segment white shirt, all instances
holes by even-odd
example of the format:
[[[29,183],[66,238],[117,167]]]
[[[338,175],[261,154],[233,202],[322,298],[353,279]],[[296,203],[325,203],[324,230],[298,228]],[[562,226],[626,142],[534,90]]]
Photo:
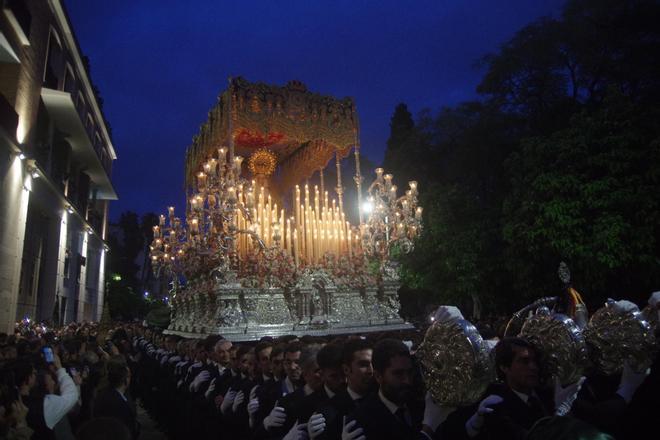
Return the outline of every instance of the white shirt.
[[[352,400],[356,400],[361,399],[364,397],[354,391],[349,387],[347,387],[347,391]]]
[[[284,383],[285,393],[282,393],[286,395],[295,391],[295,387],[288,377],[286,377],[283,383]]]
[[[47,427],[51,429],[74,407],[78,400],[79,392],[75,384],[64,368],[57,369],[56,374],[60,390],[60,395],[53,394],[49,394],[45,396],[43,405],[44,417]]]
[[[378,394],[380,399],[390,412],[394,415],[399,408],[399,406],[392,402],[383,395],[381,390],[379,390]]]
[[[525,394],[526,393],[519,392],[513,389],[511,389],[523,402],[527,404],[529,399],[529,395]]]
[[[381,390],[379,390],[379,397],[383,403],[393,415],[396,415],[397,409],[401,408],[405,411],[404,413],[404,417],[409,425],[411,425],[410,415],[405,406],[400,407],[388,399],[382,394]]]
[[[334,391],[333,393],[324,383],[324,387],[325,391],[329,398],[333,398],[335,395]]]

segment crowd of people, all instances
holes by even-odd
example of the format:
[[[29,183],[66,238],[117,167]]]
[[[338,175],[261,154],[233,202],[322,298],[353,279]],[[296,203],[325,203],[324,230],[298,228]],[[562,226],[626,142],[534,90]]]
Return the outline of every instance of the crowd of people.
[[[0,335],[1,372],[0,439],[136,439],[140,437],[135,401],[139,401],[169,439],[339,439],[343,440],[406,439],[519,439],[563,438],[570,439],[627,439],[658,432],[655,416],[660,405],[660,373],[657,358],[650,370],[637,372],[626,363],[620,375],[604,376],[593,370],[575,384],[540,384],[541,355],[524,339],[491,335],[498,378],[475,404],[455,409],[435,402],[425,387],[415,352],[424,335],[414,331],[403,333],[374,333],[336,337],[263,337],[260,341],[233,343],[219,335],[198,339],[186,339],[134,324],[120,324],[102,331],[97,324],[86,323],[56,330],[24,325],[13,335]]]

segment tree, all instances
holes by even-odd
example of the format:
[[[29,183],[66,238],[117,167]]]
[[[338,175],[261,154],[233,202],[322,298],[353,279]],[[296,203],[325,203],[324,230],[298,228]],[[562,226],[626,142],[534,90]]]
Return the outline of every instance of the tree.
[[[660,18],[660,5],[654,0],[570,0],[565,4],[560,19],[543,18],[523,28],[495,54],[488,55],[481,61],[488,69],[477,89],[486,99],[506,112],[517,113],[525,117],[533,134],[548,134],[567,125],[571,116],[586,106],[592,108],[601,104],[608,89],[612,87],[634,100],[656,102],[660,96],[660,66],[651,60],[660,58],[660,32],[657,23]]]
[[[131,319],[141,317],[146,313],[146,303],[142,293],[144,287],[137,275],[138,270],[140,267],[137,263],[139,254],[144,251],[146,241],[143,229],[140,225],[137,214],[129,210],[120,215],[119,221],[111,226],[108,239],[111,251],[109,254],[108,263],[110,278],[108,286],[108,300],[111,316],[116,319]]]
[[[584,111],[574,117],[569,127],[550,135],[527,139],[520,150],[511,156],[507,164],[512,180],[512,188],[504,203],[503,237],[511,248],[507,261],[516,277],[517,290],[536,295],[547,295],[556,283],[553,269],[559,260],[567,260],[581,286],[599,303],[607,296],[626,296],[641,300],[660,280],[657,269],[660,232],[660,194],[657,190],[660,176],[660,127],[657,110],[652,113],[613,89],[596,112]]]
[[[390,136],[387,142],[383,166],[386,172],[394,175],[399,187],[404,188],[407,182],[414,179],[416,175],[419,175],[418,170],[419,164],[425,163],[421,160],[425,152],[426,146],[420,132],[415,129],[415,125],[406,104],[400,103],[396,107],[390,123]]]
[[[403,293],[465,305],[474,291],[483,302],[510,312],[540,296],[556,295],[562,287],[555,272],[561,259],[569,262],[576,285],[592,305],[599,305],[606,296],[631,298],[640,301],[658,284],[660,256],[658,181],[660,66],[656,61],[660,56],[660,3],[650,0],[568,0],[559,18],[543,18],[521,29],[497,52],[482,59],[487,71],[478,88],[482,99],[443,109],[436,115],[426,110],[411,124],[402,108],[396,108],[386,160],[395,176],[420,180],[420,200],[424,210],[425,230],[413,253],[403,260]],[[415,304],[402,296],[402,304]]]

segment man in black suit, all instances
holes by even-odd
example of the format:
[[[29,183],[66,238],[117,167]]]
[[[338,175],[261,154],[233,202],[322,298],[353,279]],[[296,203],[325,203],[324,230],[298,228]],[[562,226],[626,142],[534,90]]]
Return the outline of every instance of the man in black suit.
[[[257,374],[256,381],[259,385],[273,380],[272,367],[270,360],[270,356],[273,349],[272,343],[268,341],[264,341],[257,344],[254,348],[257,365]]]
[[[281,438],[287,434],[297,423],[303,425],[299,422],[300,414],[304,413],[305,399],[311,398],[312,395],[323,388],[323,384],[317,360],[317,355],[321,348],[319,344],[311,344],[303,347],[300,353],[299,360],[300,377],[304,385],[298,388],[294,391],[285,395],[278,400],[276,405],[262,423],[267,432],[266,438]],[[292,367],[287,361],[288,367],[288,375]],[[275,422],[271,424],[271,419]],[[285,356],[288,361],[290,358]],[[254,434],[258,436],[259,432]]]
[[[257,439],[262,438],[269,438],[271,431],[281,432],[287,416],[280,411],[274,409],[275,403],[285,396],[291,394],[297,390],[302,388],[302,382],[301,355],[304,348],[303,344],[296,342],[292,342],[285,347],[284,354],[284,367],[285,375],[283,379],[275,381],[268,381],[258,388],[255,392],[255,397],[249,400],[255,400],[257,404],[257,409],[250,416],[252,420],[251,423],[255,430],[253,438]]]
[[[133,438],[137,438],[139,434],[139,426],[136,419],[136,410],[135,405],[131,398],[127,395],[127,390],[130,384],[130,371],[123,357],[119,356],[115,356],[108,361],[107,366],[107,376],[109,387],[99,393],[94,402],[93,407],[93,417],[108,417],[115,418],[122,422],[129,430]]]
[[[322,415],[326,427],[316,435],[309,435],[317,440],[340,439],[343,428],[342,424],[345,416],[354,412],[357,407],[374,389],[374,385],[372,361],[372,345],[364,339],[352,339],[345,343],[342,350],[342,369],[347,381],[347,386],[341,390],[337,391],[335,395],[318,409],[318,413]],[[312,429],[308,423],[308,429]]]
[[[429,438],[422,431],[423,407],[419,407],[412,398],[413,372],[413,359],[406,345],[396,339],[383,339],[376,344],[373,351],[373,361],[374,376],[379,387],[378,392],[367,397],[357,408],[349,418],[354,419],[356,423],[351,438],[358,438],[358,430],[362,429],[367,439],[391,440],[424,439]],[[345,431],[351,428],[345,426]]]
[[[465,430],[469,438],[481,438],[515,440],[524,439],[534,423],[542,417],[554,415],[556,411],[552,392],[547,393],[539,388],[539,366],[536,352],[531,344],[521,338],[505,338],[499,342],[495,348],[495,360],[497,373],[504,383],[491,386],[487,397],[483,399],[474,413],[465,424]]]
[[[339,343],[332,343],[326,345],[321,348],[316,357],[322,385],[320,388],[304,398],[296,416],[299,423],[308,423],[308,434],[313,440],[324,431],[326,424],[325,419],[322,414],[318,412],[322,406],[329,402],[334,397],[339,393],[345,390],[346,386],[346,379],[342,369],[342,352],[343,346]]]

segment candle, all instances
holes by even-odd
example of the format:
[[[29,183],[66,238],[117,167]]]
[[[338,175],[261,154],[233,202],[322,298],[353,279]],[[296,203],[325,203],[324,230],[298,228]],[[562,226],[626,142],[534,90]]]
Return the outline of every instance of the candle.
[[[295,192],[295,216],[296,222],[295,222],[299,227],[300,223],[300,189],[298,185],[296,185]]]
[[[241,165],[242,167],[243,157],[239,156],[236,156],[234,159],[235,172],[237,176],[240,176],[242,170]]]
[[[293,236],[295,253],[295,263],[296,267],[299,267],[299,253],[300,255],[299,247],[298,232],[297,228],[293,230],[295,231]]]
[[[227,189],[227,200],[231,203],[236,202],[237,197],[236,192],[236,188],[232,186]]]
[[[197,183],[198,187],[200,190],[206,187],[206,174],[203,172],[199,172],[197,175]]]
[[[346,222],[347,224],[347,235],[348,253],[349,257],[353,258],[352,257],[352,233],[349,226],[348,222]]]

